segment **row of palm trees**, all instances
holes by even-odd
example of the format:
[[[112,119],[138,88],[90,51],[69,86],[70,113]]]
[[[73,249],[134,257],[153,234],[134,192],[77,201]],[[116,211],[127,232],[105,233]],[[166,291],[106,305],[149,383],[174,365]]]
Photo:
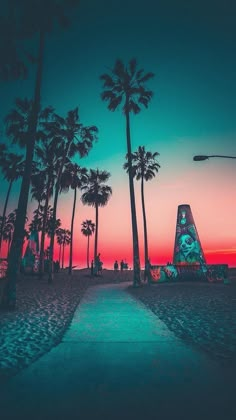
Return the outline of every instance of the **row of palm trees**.
[[[110,176],[109,172],[96,170],[90,170],[90,172],[85,168],[80,167],[77,163],[73,163],[70,157],[79,152],[80,156],[86,155],[93,139],[93,132],[97,133],[95,127],[85,127],[78,123],[78,111],[68,113],[69,126],[66,131],[64,119],[53,113],[53,110],[48,108],[42,112],[37,136],[38,142],[35,148],[35,156],[36,160],[33,163],[33,167],[31,179],[32,186],[31,191],[32,196],[38,203],[31,226],[42,232],[41,237],[39,273],[41,277],[44,271],[45,235],[50,230],[50,248],[52,256],[51,259],[53,262],[53,251],[52,240],[59,227],[55,209],[58,201],[58,194],[62,192],[66,192],[71,188],[74,192],[74,196],[71,223],[71,231],[69,273],[72,274],[72,265],[74,220],[77,196],[77,190],[80,189],[83,193],[81,198],[84,203],[95,207],[96,213],[95,246],[94,255],[97,255],[98,232],[98,207],[106,205],[110,197],[112,192],[111,188],[104,183]],[[26,115],[30,113],[31,104],[25,100],[16,100],[16,108],[6,117],[7,127],[7,134],[16,143],[18,138],[23,139],[27,130],[27,126],[23,122]],[[65,154],[65,143],[62,135],[70,137],[69,141],[70,153]],[[7,160],[6,150],[2,147],[1,156],[2,168]],[[50,207],[49,201],[54,195],[54,207]],[[85,141],[78,142],[78,138],[79,134]],[[54,124],[60,121],[56,126],[56,135],[54,131]],[[14,172],[11,181],[16,178]],[[53,134],[51,134],[51,126],[53,126]],[[76,131],[76,142],[74,132]],[[20,143],[23,147],[24,142]]]
[[[80,0],[43,0],[39,2],[35,0],[25,0],[21,2],[12,0],[9,12],[1,26],[1,30],[7,27],[6,22],[10,22],[13,27],[11,42],[11,55],[9,61],[9,54],[4,55],[4,47],[0,43],[2,62],[0,66],[0,78],[5,79],[18,78],[26,75],[28,69],[32,63],[36,66],[34,93],[29,112],[20,124],[25,124],[22,137],[16,129],[7,133],[15,141],[23,142],[26,148],[25,162],[19,198],[14,232],[9,254],[6,286],[4,290],[3,303],[7,308],[14,308],[16,303],[16,285],[19,263],[21,258],[24,235],[25,220],[29,194],[34,165],[35,144],[40,138],[41,142],[46,141],[50,148],[59,148],[61,153],[59,158],[53,167],[53,171],[56,166],[55,183],[53,194],[53,202],[52,229],[50,243],[50,267],[49,282],[53,280],[53,254],[56,225],[57,207],[58,198],[61,191],[61,183],[66,165],[70,164],[69,160],[77,155],[81,158],[89,153],[97,137],[98,130],[95,126],[85,127],[80,122],[77,108],[68,112],[66,117],[59,116],[50,108],[41,111],[41,89],[43,77],[43,64],[46,39],[56,20],[61,24],[69,23],[65,12],[78,5]],[[130,113],[138,114],[143,106],[147,108],[153,94],[151,90],[145,89],[145,84],[153,77],[153,73],[144,73],[144,69],[138,69],[136,60],[132,59],[126,67],[121,60],[117,60],[110,74],[103,74],[101,78],[103,86],[102,100],[107,101],[109,110],[114,111],[122,104],[122,110],[125,117],[126,129],[127,159],[127,168],[129,181],[133,243],[134,286],[140,284],[140,260],[134,188],[134,172],[132,166],[132,155],[130,125]],[[97,236],[98,224],[98,207],[105,205],[111,194],[111,188],[104,184],[111,174],[105,172],[101,177],[99,171],[90,171],[90,182],[83,186],[82,201],[87,204],[95,206],[96,216],[95,244]],[[37,53],[33,56],[27,53],[26,57],[18,52],[23,50],[24,40],[34,36],[38,43]],[[52,189],[47,171],[45,175],[48,182],[44,202],[49,199]],[[100,190],[104,193],[105,201],[101,196]],[[38,130],[42,127],[42,133]],[[95,196],[97,201],[93,201]]]
[[[8,80],[25,77],[31,64],[36,65],[35,77],[35,81],[31,112],[29,116],[28,127],[26,136],[28,140],[26,146],[26,163],[20,190],[16,223],[9,255],[7,273],[7,280],[3,295],[2,305],[9,309],[14,309],[16,305],[16,285],[23,244],[24,227],[28,201],[37,129],[39,117],[41,98],[41,93],[43,74],[43,65],[45,49],[45,42],[47,36],[51,31],[56,21],[62,26],[68,26],[68,17],[67,12],[72,10],[79,4],[79,0],[45,0],[39,2],[36,0],[25,0],[21,2],[17,0],[12,0],[8,5],[8,1],[4,9],[5,15],[1,16],[0,35],[0,51],[1,55],[0,76],[2,80]],[[37,44],[37,50],[34,55],[30,54],[25,48],[26,42],[30,38],[34,39]],[[7,37],[8,42],[4,43]],[[53,229],[55,233],[55,227]]]
[[[11,244],[14,231],[17,210],[15,209],[14,211],[10,212],[4,220],[2,215],[0,218],[1,242],[6,242],[7,250],[7,260],[8,258]],[[56,239],[59,246],[59,255],[58,259],[59,263],[59,267],[64,268],[64,259],[65,247],[71,244],[71,230],[61,228],[61,223],[60,219],[57,219]],[[42,213],[40,215],[40,210],[42,212],[43,206],[41,206],[34,211],[34,216],[31,222],[28,226],[29,230],[25,230],[24,240],[28,240],[30,236],[30,232],[36,231],[38,232],[42,232]],[[94,233],[95,229],[95,224],[90,220],[86,220],[82,222],[81,232],[87,239],[87,268],[89,268],[89,244],[90,236]],[[49,238],[51,234],[50,220],[51,221],[50,215],[52,208],[49,208],[49,216],[47,220],[46,233]],[[44,257],[47,256],[48,258],[50,253],[47,247],[44,251]]]

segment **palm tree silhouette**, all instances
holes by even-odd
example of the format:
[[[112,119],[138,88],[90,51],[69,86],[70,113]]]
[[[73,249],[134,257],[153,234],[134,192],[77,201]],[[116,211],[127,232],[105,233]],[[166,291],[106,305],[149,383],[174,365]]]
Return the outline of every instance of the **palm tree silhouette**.
[[[87,268],[89,268],[89,243],[90,235],[91,237],[95,230],[95,224],[90,220],[86,219],[86,220],[82,222],[82,226],[81,230],[82,234],[88,238],[87,247]]]
[[[49,201],[53,194],[53,190],[59,167],[59,158],[62,152],[62,145],[55,139],[49,140],[51,139],[46,138],[42,144],[35,149],[39,167],[37,168],[32,177],[32,183],[35,188],[37,188],[37,182],[38,184],[38,193],[44,193],[40,196],[44,199],[43,213],[42,224],[42,231],[40,247],[39,274],[39,277],[42,277],[44,270],[44,253],[45,237],[48,217]],[[38,181],[41,179],[42,183]]]
[[[62,151],[59,161],[58,159],[59,165],[55,189],[53,209],[53,219],[55,222],[57,208],[58,198],[61,187],[61,176],[68,159],[78,154],[81,158],[87,155],[92,147],[93,143],[97,138],[98,129],[94,126],[83,126],[79,120],[78,107],[73,110],[68,112],[66,117],[64,118],[56,114],[54,116],[54,121],[44,124],[44,127],[49,138],[58,139],[61,143],[62,147]],[[53,280],[53,260],[54,244],[55,228],[52,224],[52,232],[50,244],[50,253],[49,274],[48,281],[50,284]]]
[[[45,0],[37,1],[27,0],[23,5],[19,2],[13,2],[16,9],[16,15],[21,17],[20,24],[23,33],[30,37],[31,36],[38,35],[38,49],[36,55],[36,72],[33,98],[27,133],[28,140],[26,150],[26,163],[21,186],[18,204],[18,209],[14,232],[9,257],[9,262],[6,275],[7,281],[3,292],[2,305],[6,308],[14,309],[16,304],[16,284],[22,252],[24,236],[24,225],[27,208],[34,151],[40,107],[41,90],[43,71],[43,61],[45,45],[45,37],[52,29],[54,21],[58,21],[60,25],[64,26],[68,23],[68,19],[66,19],[65,10],[77,5],[79,1],[66,0],[59,2],[55,0]]]
[[[1,253],[2,238],[7,208],[10,195],[13,183],[17,180],[23,175],[24,167],[23,155],[18,155],[14,153],[4,153],[6,154],[2,154],[0,158],[0,162],[1,170],[4,176],[4,179],[8,181],[9,184],[6,196],[3,210],[1,227],[0,236],[0,251]]]
[[[136,178],[136,180],[141,180],[141,192],[142,210],[143,216],[144,236],[145,266],[147,265],[149,257],[148,252],[148,242],[147,227],[145,206],[144,193],[144,180],[148,181],[154,178],[160,166],[156,160],[157,156],[159,156],[159,152],[152,153],[145,150],[145,146],[139,146],[137,151],[133,153],[131,157],[132,159],[132,176]],[[124,169],[128,172],[128,161],[124,165]]]
[[[69,245],[71,241],[71,233],[70,231],[66,229],[62,229],[61,235],[62,239],[62,270],[64,267],[64,254],[65,246]]]
[[[59,246],[59,267],[61,267],[61,255],[63,240],[63,230],[62,228],[58,228],[55,233],[56,233],[57,242]]]
[[[142,105],[147,108],[150,101],[153,95],[152,91],[145,89],[145,83],[151,79],[154,75],[153,73],[148,73],[144,74],[144,69],[137,69],[137,64],[136,59],[131,59],[127,67],[119,58],[111,70],[111,74],[103,74],[101,78],[104,90],[101,95],[101,99],[108,102],[108,109],[111,111],[115,111],[123,101],[122,110],[125,116],[126,122],[126,131],[127,149],[129,182],[132,224],[133,246],[133,262],[134,272],[133,283],[135,287],[141,283],[140,272],[140,262],[137,223],[135,201],[134,184],[132,174],[132,160],[131,156],[132,152],[131,147],[130,120],[130,113],[138,114],[141,110]]]
[[[93,170],[91,168],[88,177],[87,184],[82,187],[83,193],[81,197],[82,202],[87,205],[95,207],[95,233],[94,256],[94,262],[97,255],[98,241],[98,207],[102,207],[106,205],[111,196],[112,192],[112,188],[104,183],[110,178],[110,173],[106,171]]]
[[[76,206],[77,194],[77,189],[80,189],[85,183],[87,179],[87,169],[81,167],[75,163],[68,162],[65,166],[65,170],[62,174],[61,181],[61,191],[68,191],[70,187],[74,192],[74,196],[72,213],[71,224],[71,231],[70,229],[71,235],[70,248],[69,265],[69,269],[68,273],[71,275],[72,274],[73,258],[73,240],[74,222],[75,210]]]
[[[14,231],[15,227],[15,223],[17,214],[17,209],[14,210],[7,215],[2,234],[2,239],[8,243],[7,250],[7,260],[9,257],[10,248]],[[25,228],[24,230],[24,241],[26,237],[27,239],[29,235],[29,234],[27,230]],[[26,216],[26,220],[27,222],[27,218]]]

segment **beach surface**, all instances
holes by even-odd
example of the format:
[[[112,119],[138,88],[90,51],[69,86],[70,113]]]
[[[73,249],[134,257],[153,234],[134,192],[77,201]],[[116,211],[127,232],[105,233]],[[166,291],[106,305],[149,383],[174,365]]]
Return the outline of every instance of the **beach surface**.
[[[145,285],[135,290],[132,286],[132,271],[116,272],[104,269],[102,277],[91,277],[90,270],[75,270],[71,277],[64,270],[55,275],[54,284],[48,285],[46,276],[43,281],[31,276],[22,276],[17,285],[17,310],[10,312],[0,311],[0,381],[3,382],[27,366],[61,342],[63,335],[71,323],[75,310],[80,303],[86,290],[94,285],[125,282],[130,282],[126,293],[130,293],[145,304],[178,337],[186,341],[209,355],[227,368],[236,368],[236,282],[232,281],[230,285],[189,282],[190,283],[168,283],[151,286]]]

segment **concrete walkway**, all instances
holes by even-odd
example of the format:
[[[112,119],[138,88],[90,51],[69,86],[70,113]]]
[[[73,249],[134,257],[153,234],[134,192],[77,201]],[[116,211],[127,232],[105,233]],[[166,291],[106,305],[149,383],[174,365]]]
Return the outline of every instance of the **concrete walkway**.
[[[10,380],[0,394],[0,416],[2,420],[13,419],[73,420],[108,419],[158,419],[162,420],[175,419],[201,420],[218,419],[227,420],[236,418],[235,402],[236,396],[234,373],[222,368],[202,354],[175,337],[155,315],[134,299],[124,290],[127,284],[98,286],[90,288],[76,311],[72,322],[61,343],[22,372]]]

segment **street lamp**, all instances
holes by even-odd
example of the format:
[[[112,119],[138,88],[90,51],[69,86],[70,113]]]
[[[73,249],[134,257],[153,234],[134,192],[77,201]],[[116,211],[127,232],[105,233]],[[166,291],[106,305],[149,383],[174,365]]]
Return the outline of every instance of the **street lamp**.
[[[193,157],[193,160],[196,161],[201,161],[206,160],[213,157],[220,158],[227,158],[236,159],[236,156],[232,156],[218,155],[197,155]]]

